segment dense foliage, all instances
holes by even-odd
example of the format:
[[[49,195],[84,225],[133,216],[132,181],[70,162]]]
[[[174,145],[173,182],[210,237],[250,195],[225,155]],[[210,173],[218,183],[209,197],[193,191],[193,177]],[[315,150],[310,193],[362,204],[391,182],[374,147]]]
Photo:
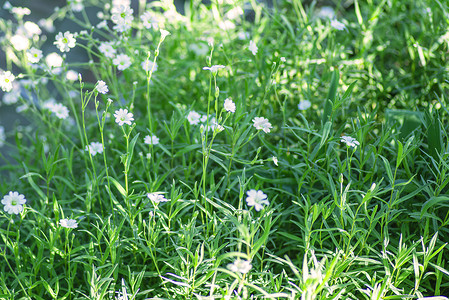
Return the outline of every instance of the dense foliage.
[[[2,7],[12,18],[0,20],[7,69],[0,71],[0,85],[4,93],[1,109],[12,104],[33,126],[5,132],[0,121],[0,150],[11,155],[13,162],[2,159],[0,186],[3,209],[0,213],[0,299],[401,299],[449,295],[449,253],[446,242],[449,237],[449,185],[448,112],[449,5],[444,1],[431,0],[413,1],[398,0],[336,1],[329,6],[314,2],[276,0],[271,4],[228,0],[204,2],[192,0],[179,9],[170,1],[71,0],[38,25],[28,20],[34,13],[8,3]],[[58,30],[61,20],[72,22],[73,30]]]

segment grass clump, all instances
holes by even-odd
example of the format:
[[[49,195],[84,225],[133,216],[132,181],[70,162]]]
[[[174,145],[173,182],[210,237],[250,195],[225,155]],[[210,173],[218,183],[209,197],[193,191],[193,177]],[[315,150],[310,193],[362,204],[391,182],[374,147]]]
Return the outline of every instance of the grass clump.
[[[13,162],[4,164],[0,181],[3,209],[0,213],[0,298],[11,299],[443,299],[449,294],[448,250],[447,245],[449,218],[447,127],[447,50],[449,43],[445,2],[433,1],[354,1],[351,5],[340,2],[331,7],[297,1],[275,1],[269,5],[253,1],[187,2],[181,14],[171,1],[72,1],[38,24],[27,20],[33,13],[8,3],[4,5],[12,20],[0,20],[7,69],[0,74],[4,105],[15,105],[32,123],[32,129],[0,130],[0,144],[11,153]],[[63,19],[72,22],[74,30],[52,32]]]

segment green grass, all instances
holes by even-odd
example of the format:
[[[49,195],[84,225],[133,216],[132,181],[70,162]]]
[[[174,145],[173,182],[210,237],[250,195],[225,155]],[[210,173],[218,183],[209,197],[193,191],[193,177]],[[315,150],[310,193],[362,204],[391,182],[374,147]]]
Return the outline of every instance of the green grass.
[[[33,130],[9,132],[7,148],[15,162],[1,166],[0,197],[16,190],[27,199],[23,212],[17,215],[0,211],[0,299],[158,299],[410,299],[449,295],[448,247],[449,204],[448,103],[448,3],[436,0],[408,1],[334,1],[335,18],[347,26],[342,32],[332,27],[328,18],[318,18],[321,4],[278,0],[269,5],[253,1],[201,3],[193,0],[185,5],[185,15],[174,14],[171,1],[140,3],[130,30],[120,33],[113,29],[110,10],[103,11],[110,29],[92,27],[101,21],[83,10],[74,13],[68,5],[51,15],[57,29],[53,35],[45,32],[52,44],[61,19],[69,19],[87,31],[76,36],[76,47],[65,54],[61,75],[50,73],[45,65],[45,56],[59,49],[45,50],[36,70],[27,65],[26,51],[15,50],[10,41],[27,16],[11,21],[0,20],[0,26],[6,37],[0,44],[7,57],[6,65],[23,88],[17,104],[28,108],[21,113],[32,121]],[[162,40],[160,30],[144,28],[139,16],[146,10],[172,13],[160,16],[170,34]],[[112,41],[118,54],[127,54],[133,63],[122,72],[98,48],[103,41]],[[265,193],[270,204],[259,211],[247,204],[247,192],[254,189]],[[45,106],[50,97],[69,108],[69,117],[61,120]],[[113,115],[120,107],[133,113],[133,125],[118,126]],[[220,24],[236,6],[246,11],[234,20],[235,28],[221,29]],[[257,117],[267,118],[272,126],[270,133],[255,128],[252,121]],[[186,118],[194,110],[207,120],[194,126]],[[58,223],[65,218],[76,219],[79,227],[69,230]],[[104,151],[95,155],[85,147],[93,142],[100,142]],[[237,107],[234,113],[223,110],[224,99],[231,98]],[[110,91],[103,95],[95,89],[97,80],[105,81]],[[155,203],[146,194],[158,192],[170,201]],[[68,69],[82,73],[80,80],[65,80]],[[74,50],[85,52],[90,63],[73,59]],[[248,273],[235,271],[238,261],[252,265]],[[351,147],[342,142],[343,135],[357,139],[358,147]],[[148,58],[158,66],[146,72],[140,64]],[[143,143],[146,135],[159,137],[156,146]],[[83,5],[104,9],[102,1],[88,0]],[[41,37],[33,39],[32,47],[41,48],[45,40]],[[224,130],[207,130],[214,118]],[[297,104],[306,99],[312,107],[300,111]],[[215,73],[202,68],[215,65],[226,66]],[[248,48],[252,39],[259,49],[255,56]],[[201,45],[206,51],[197,54],[192,44]]]

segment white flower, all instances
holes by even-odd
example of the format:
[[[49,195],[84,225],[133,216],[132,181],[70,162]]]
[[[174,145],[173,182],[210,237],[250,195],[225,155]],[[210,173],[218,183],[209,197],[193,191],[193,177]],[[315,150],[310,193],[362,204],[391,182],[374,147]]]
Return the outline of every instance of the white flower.
[[[200,122],[205,123],[207,120],[207,115],[203,115],[200,120]]]
[[[203,67],[203,70],[208,70],[213,73],[214,73],[214,74],[218,72],[219,69],[222,69],[226,67],[223,65],[214,65],[210,67]]]
[[[69,112],[68,108],[60,103],[55,103],[57,104],[53,104],[50,108],[51,112],[55,114],[59,119],[65,119],[68,117],[69,113]]]
[[[263,205],[269,205],[269,201],[267,199],[267,195],[260,190],[250,189],[252,190],[247,191],[247,196],[246,201],[248,206],[254,206],[254,207],[256,211],[261,211],[259,210],[263,209]]]
[[[26,21],[23,27],[25,31],[25,33],[28,38],[32,38],[34,36],[38,36],[42,34],[42,31],[36,23],[28,21]]]
[[[159,144],[159,138],[157,136],[153,135],[152,136],[148,135],[144,138],[144,143],[150,145],[155,145]]]
[[[298,105],[298,109],[301,110],[305,110],[311,107],[311,102],[307,100],[302,100]]]
[[[77,12],[81,12],[84,8],[84,4],[83,6],[82,0],[69,0],[68,3],[70,6],[72,10],[72,11]]]
[[[121,126],[126,123],[126,124],[131,125],[132,121],[134,120],[133,115],[132,113],[128,113],[128,110],[126,109],[118,109],[120,110],[116,110],[114,116],[116,119],[116,124],[117,122],[119,126]]]
[[[78,73],[73,70],[68,70],[66,74],[66,79],[70,81],[76,81],[78,78]]]
[[[30,43],[29,39],[25,36],[21,34],[16,34],[9,39],[10,42],[17,51],[21,51],[26,50],[30,47]]]
[[[153,193],[148,193],[147,196],[152,202],[156,203],[167,202],[171,200],[166,199],[161,193],[155,192]]]
[[[116,48],[115,50],[111,42],[101,42],[98,48],[101,53],[106,57],[110,58],[114,58],[116,54]]]
[[[280,60],[282,62],[286,62],[286,58],[285,57],[281,57]]]
[[[54,43],[59,49],[62,52],[69,52],[70,48],[74,48],[76,44],[76,39],[75,39],[73,34],[67,31],[65,33],[59,32],[56,37],[56,41]]]
[[[98,142],[91,142],[90,145],[87,145],[85,150],[88,151],[90,151],[91,155],[94,156],[98,153],[99,154],[103,153],[103,147],[102,143]]]
[[[126,6],[130,6],[131,4],[131,0],[112,0],[112,3],[113,7]]]
[[[131,65],[131,61],[130,57],[125,54],[118,54],[113,60],[113,64],[117,66],[117,69],[122,71],[126,69]]]
[[[208,131],[209,130],[220,132],[224,130],[224,127],[217,122],[215,117],[212,117],[209,121]]]
[[[3,72],[0,76],[0,85],[1,89],[5,92],[9,92],[12,90],[13,86],[13,84],[12,84],[15,79],[15,76],[9,71],[5,71],[7,72]]]
[[[356,146],[361,144],[354,138],[347,136],[342,136],[341,138],[341,142],[347,143],[345,144],[349,147],[358,147]]]
[[[8,10],[9,10],[13,7],[12,6],[9,1],[6,1],[3,6],[3,9]]]
[[[256,55],[258,51],[258,47],[257,46],[252,39],[250,42],[250,44],[248,48],[252,53],[254,55]]]
[[[233,272],[238,273],[236,272],[245,274],[247,273],[251,270],[252,266],[250,262],[251,261],[246,260],[236,259],[233,264],[228,264],[227,268]]]
[[[333,8],[329,6],[325,6],[321,7],[317,14],[318,17],[322,19],[333,19],[335,16],[335,12]]]
[[[106,28],[108,27],[107,22],[106,20],[103,20],[97,24],[96,27],[100,29]]]
[[[54,52],[46,56],[46,60],[45,58],[47,64],[50,69],[51,73],[56,74],[60,74],[62,70],[61,68],[63,61],[63,59],[58,53]]]
[[[60,226],[61,226],[65,228],[73,229],[78,227],[78,224],[76,220],[72,219],[61,219],[59,222]]]
[[[335,29],[340,31],[345,29],[346,28],[345,24],[344,24],[341,22],[335,19],[333,19],[330,24],[334,29],[335,27]]]
[[[261,117],[255,117],[252,121],[254,122],[253,126],[258,130],[262,129],[265,133],[269,133],[270,132],[270,128],[272,128],[271,122],[270,124],[267,118]]]
[[[119,6],[114,6],[112,10],[112,14],[111,19],[116,25],[112,28],[115,30],[120,31],[118,32],[123,32],[131,28],[131,24],[134,18],[132,14],[133,14],[133,9],[128,6],[121,5]]]
[[[109,91],[108,88],[108,87],[104,81],[100,80],[97,83],[96,87],[94,88],[100,93],[105,94]]]
[[[158,68],[158,64],[155,62],[153,68],[153,61],[147,60],[146,60],[141,63],[141,67],[147,72],[151,72],[149,71],[153,70],[153,72],[156,72]]]
[[[143,14],[142,14],[140,18],[141,18],[143,26],[147,29],[152,29],[150,28],[157,29],[159,28],[160,18],[157,17],[154,13],[150,11],[147,11]]]
[[[4,146],[4,144],[6,140],[5,131],[3,126],[0,126],[0,147]]]
[[[12,7],[11,12],[15,14],[20,17],[26,15],[30,15],[31,11],[29,8],[23,7]]]
[[[231,19],[231,20],[236,19],[242,15],[243,15],[244,11],[243,10],[240,6],[237,6],[233,8],[226,13],[226,18]]]
[[[161,36],[161,40],[164,40],[166,36],[167,36],[171,34],[170,32],[164,29],[160,29]]]
[[[274,156],[272,158],[273,163],[277,166],[278,166],[278,158]]]
[[[19,192],[14,191],[14,192],[10,191],[8,195],[5,195],[1,201],[2,204],[5,205],[4,209],[7,213],[12,214],[18,214],[22,212],[23,210],[23,206],[26,202],[24,195],[17,193]]]
[[[223,31],[227,31],[232,30],[236,28],[236,25],[230,20],[224,20],[226,21],[222,21],[218,23],[219,28],[223,30]]]
[[[47,19],[40,19],[37,23],[47,31],[50,32],[54,32],[55,28],[53,24],[53,20],[49,18]]]
[[[190,111],[187,117],[188,122],[192,125],[197,125],[200,121],[201,115],[195,111]]]
[[[21,95],[20,88],[15,88],[16,84],[15,84],[16,82],[13,83],[13,88],[10,92],[6,93],[4,93],[2,101],[7,105],[11,105],[17,103]]]
[[[236,108],[235,103],[231,100],[233,99],[228,98],[226,100],[225,98],[224,105],[224,109],[228,112],[234,113]]]
[[[250,34],[247,32],[243,31],[239,31],[237,34],[238,39],[241,40],[246,40],[250,38]]]

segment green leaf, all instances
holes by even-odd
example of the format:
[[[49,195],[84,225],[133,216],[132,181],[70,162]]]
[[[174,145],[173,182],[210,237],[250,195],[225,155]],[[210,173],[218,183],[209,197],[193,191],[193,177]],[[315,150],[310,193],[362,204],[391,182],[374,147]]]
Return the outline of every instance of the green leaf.
[[[440,203],[444,202],[449,201],[449,197],[445,196],[432,196],[429,200],[424,203],[421,209],[420,219],[421,217],[421,220],[423,216],[427,211],[428,209]],[[445,206],[449,206],[449,202],[448,204],[447,202]]]
[[[331,118],[333,106],[333,103],[335,103],[336,97],[339,78],[339,73],[338,69],[335,69],[333,73],[332,72],[331,82],[327,98],[326,97],[324,108],[322,119],[322,124],[326,124],[326,122],[330,121],[332,122]]]

